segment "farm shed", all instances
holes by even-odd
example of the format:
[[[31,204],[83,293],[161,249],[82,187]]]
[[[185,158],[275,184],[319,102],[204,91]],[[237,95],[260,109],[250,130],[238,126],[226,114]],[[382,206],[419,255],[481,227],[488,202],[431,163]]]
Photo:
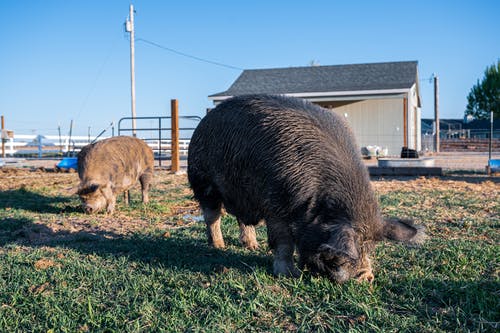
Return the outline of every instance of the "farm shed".
[[[284,68],[244,70],[227,91],[208,96],[215,105],[232,96],[257,93],[278,94],[303,98],[329,109],[345,117],[351,125],[360,146],[377,146],[388,149],[388,155],[399,155],[403,146],[421,151],[420,109],[421,103],[418,80],[417,60],[416,61],[392,62],[323,66],[292,67]]]

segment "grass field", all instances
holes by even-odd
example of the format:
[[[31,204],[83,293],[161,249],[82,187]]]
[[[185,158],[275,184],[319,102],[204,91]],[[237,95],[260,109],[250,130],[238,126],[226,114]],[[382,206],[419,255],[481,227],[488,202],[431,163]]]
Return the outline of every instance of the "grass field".
[[[243,331],[266,332],[492,332],[500,330],[500,183],[498,178],[488,178],[473,174],[439,178],[378,179],[373,181],[385,215],[412,218],[426,226],[430,237],[425,245],[419,248],[408,248],[400,244],[380,243],[374,254],[375,281],[372,285],[352,282],[341,285],[305,274],[299,279],[276,278],[271,273],[272,259],[265,242],[265,226],[258,229],[259,250],[252,252],[239,247],[237,223],[227,214],[222,221],[228,247],[223,251],[208,247],[196,203],[192,201],[185,176],[173,176],[164,171],[157,172],[150,204],[142,206],[138,189],[132,192],[133,205],[125,207],[120,201],[114,216],[82,214],[75,192],[79,177],[74,173],[58,173],[2,168],[0,172],[0,332],[230,332]]]

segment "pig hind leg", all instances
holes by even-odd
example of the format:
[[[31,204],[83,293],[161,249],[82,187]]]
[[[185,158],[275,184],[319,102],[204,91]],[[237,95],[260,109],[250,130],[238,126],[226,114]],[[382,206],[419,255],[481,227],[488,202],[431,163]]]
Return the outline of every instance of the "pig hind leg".
[[[148,170],[140,176],[139,181],[140,179],[142,194],[142,202],[145,204],[149,202],[149,193],[148,195],[151,186],[151,182],[153,177],[152,172]]]
[[[222,206],[220,202],[218,205],[202,205],[203,214],[207,229],[207,233],[208,243],[216,248],[225,248],[225,243],[222,235],[221,226],[221,208]]]
[[[207,233],[208,243],[216,248],[225,248],[225,243],[222,235],[221,226],[221,220],[222,200],[218,191],[211,185],[205,182],[195,181],[191,181],[192,186],[195,198],[199,201],[203,214]]]
[[[125,190],[124,193],[124,205],[127,206],[130,204],[130,192],[129,190]]]

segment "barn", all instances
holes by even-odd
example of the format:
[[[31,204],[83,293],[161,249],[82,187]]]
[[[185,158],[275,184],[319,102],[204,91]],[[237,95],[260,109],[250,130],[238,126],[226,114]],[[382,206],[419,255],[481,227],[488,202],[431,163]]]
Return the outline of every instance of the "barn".
[[[418,61],[402,61],[398,62],[370,63],[341,65],[296,67],[244,70],[227,91],[210,95],[209,99],[216,105],[225,99],[238,95],[259,93],[278,94],[303,98],[329,109],[345,117],[350,124],[361,147],[374,146],[387,149],[389,155],[399,155],[403,146],[421,151],[421,132],[420,128],[421,112],[421,101],[418,81]]]

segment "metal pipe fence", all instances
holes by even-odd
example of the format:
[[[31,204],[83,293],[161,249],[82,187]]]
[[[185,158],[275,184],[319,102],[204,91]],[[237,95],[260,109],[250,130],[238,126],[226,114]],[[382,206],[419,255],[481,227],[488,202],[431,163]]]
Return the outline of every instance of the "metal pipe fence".
[[[168,158],[168,153],[172,154],[172,129],[170,125],[172,117],[168,116],[156,117],[125,117],[120,119],[118,123],[118,135],[131,135],[134,130],[131,123],[135,118],[137,126],[135,129],[137,136],[147,142],[153,150],[155,158],[161,167],[162,160]],[[191,124],[198,123],[202,118],[198,116],[178,116],[180,124],[179,129],[179,150],[183,155],[187,155],[188,146],[192,133],[196,127]],[[130,124],[125,124],[130,121]]]

